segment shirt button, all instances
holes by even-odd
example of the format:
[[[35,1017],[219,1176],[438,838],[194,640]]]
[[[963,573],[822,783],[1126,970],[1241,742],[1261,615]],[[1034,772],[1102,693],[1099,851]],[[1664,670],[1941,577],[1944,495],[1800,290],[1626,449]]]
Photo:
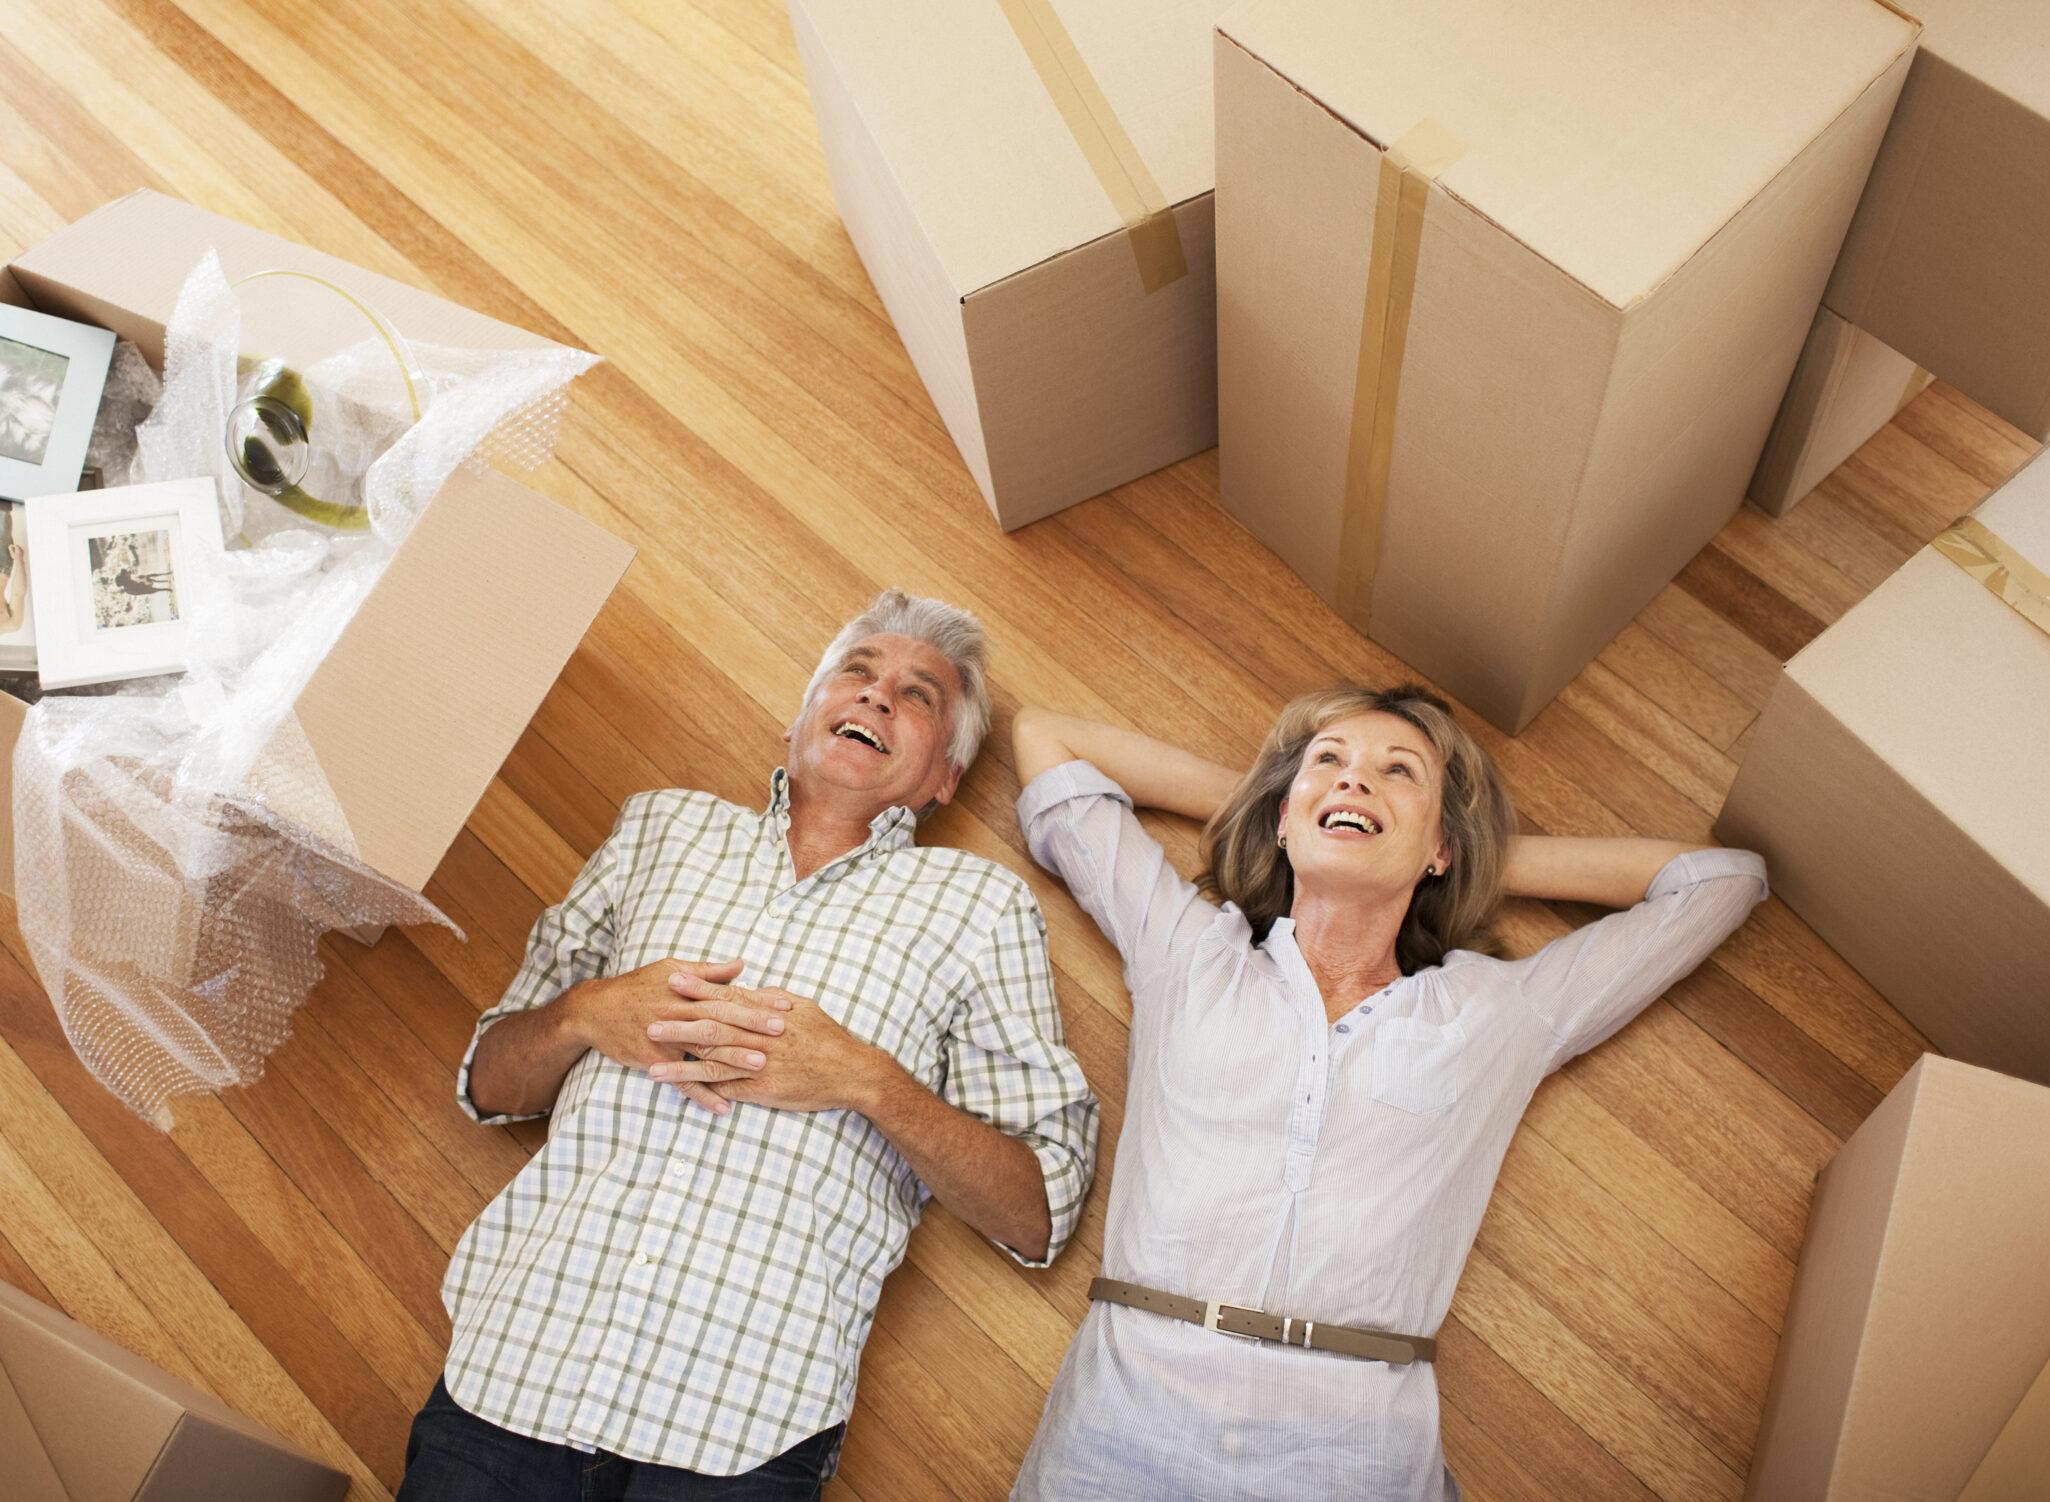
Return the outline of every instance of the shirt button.
[[[644,1251],[637,1251],[633,1254],[632,1261],[635,1265],[646,1265],[650,1260],[649,1255]]]
[[[1371,1014],[1372,1009],[1372,1005],[1364,1003],[1357,1008],[1358,1014],[1365,1015]]]
[[[1346,1023],[1338,1023],[1336,1026],[1336,1031],[1342,1034],[1350,1032],[1350,1025]]]

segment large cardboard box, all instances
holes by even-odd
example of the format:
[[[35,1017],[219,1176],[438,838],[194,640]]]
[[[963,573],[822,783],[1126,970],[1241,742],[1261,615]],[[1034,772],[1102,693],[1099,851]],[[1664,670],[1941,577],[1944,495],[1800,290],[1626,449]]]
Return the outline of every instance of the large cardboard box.
[[[357,854],[367,865],[409,888],[423,887],[634,555],[632,547],[503,475],[460,468],[433,500],[295,704],[296,721],[339,803]],[[211,247],[230,280],[257,270],[290,269],[326,277],[376,308],[412,341],[485,350],[553,347],[543,339],[331,257],[146,190],[106,206],[24,253],[0,273],[0,299],[112,328],[161,367],[164,330],[183,280]],[[366,327],[347,305],[310,287],[286,339],[273,319],[268,350],[300,368],[362,339]],[[0,889],[13,891],[12,750],[27,710],[19,701],[0,693]],[[537,560],[546,560],[545,587],[507,588],[505,580],[536,581]]]
[[[1221,471],[1223,502],[1350,621],[1504,729],[1519,730],[1707,541],[1740,504],[1909,62],[1916,25],[1875,0],[1531,6],[1515,0],[1247,0],[1220,21],[1216,50]]]
[[[1782,515],[1836,469],[1930,383],[1931,373],[1825,307],[1819,309],[1749,487],[1749,499],[1770,515]]]
[[[348,1490],[350,1478],[217,1401],[13,1287],[0,1282],[0,1494],[14,1502],[333,1502]]]
[[[1921,46],[1825,295],[1828,307],[2031,435],[2050,439],[2050,152],[2050,7],[2041,0],[1917,0],[1909,6],[1925,23]]]
[[[972,0],[789,0],[792,21],[841,217],[944,422],[1002,527],[1012,529],[1213,445],[1216,435],[1209,28],[1229,0]]]
[[[2050,1352],[2050,1089],[1926,1054],[1847,1142],[1819,1179],[1746,1489],[1750,1502],[1954,1502],[1996,1448],[2017,1449],[2032,1422],[2024,1400]]]
[[[1719,840],[1764,853],[1778,894],[1936,1045],[1956,1057],[2050,1084],[2050,662],[2050,631],[2029,621],[1933,544],[1923,550],[1789,662],[1759,723],[1715,828]],[[2050,460],[2040,456],[1972,514],[2024,562],[1993,580],[2026,588],[2027,563],[2050,568]]]

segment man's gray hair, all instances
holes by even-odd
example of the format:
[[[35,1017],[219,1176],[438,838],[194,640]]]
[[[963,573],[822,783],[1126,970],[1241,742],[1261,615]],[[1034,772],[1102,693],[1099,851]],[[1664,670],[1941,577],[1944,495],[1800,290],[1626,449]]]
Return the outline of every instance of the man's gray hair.
[[[964,772],[975,759],[989,726],[991,713],[987,674],[987,635],[979,619],[967,612],[937,599],[913,596],[893,587],[884,591],[859,615],[847,623],[827,647],[805,691],[804,704],[807,708],[850,649],[867,638],[880,635],[899,635],[925,643],[941,653],[955,669],[962,685],[959,700],[953,705],[948,760],[951,766]]]

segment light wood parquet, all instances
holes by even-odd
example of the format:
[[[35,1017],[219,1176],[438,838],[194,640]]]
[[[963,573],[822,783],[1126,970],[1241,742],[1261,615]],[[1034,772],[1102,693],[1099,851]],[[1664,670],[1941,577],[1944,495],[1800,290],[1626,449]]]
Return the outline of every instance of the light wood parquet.
[[[475,1018],[511,978],[527,932],[637,789],[681,783],[756,802],[811,664],[833,627],[888,582],[970,605],[994,631],[999,734],[926,838],[988,854],[1028,876],[1046,908],[1068,1033],[1104,1100],[1104,1156],[1082,1231],[1051,1271],[1021,1272],[936,1208],[884,1293],[834,1501],[1003,1497],[1095,1272],[1121,1109],[1127,1004],[1114,956],[1061,888],[1023,853],[1003,728],[1025,700],[1136,725],[1226,759],[1246,757],[1286,696],[1340,678],[1390,681],[1402,666],[1348,629],[1216,505],[1216,455],[1201,455],[1006,538],[992,525],[836,218],[786,19],[772,0],[326,0],[0,0],[0,250],[11,255],[116,195],[154,186],[603,355],[537,485],[642,551],[427,889],[470,937],[429,929],[326,944],[328,975],[257,1087],[180,1103],[167,1137],[115,1104],[73,1057],[0,909],[0,1274],[350,1470],[359,1502],[397,1485],[408,1418],[435,1378],[448,1332],[437,1283],[461,1228],[544,1140],[541,1127],[476,1128],[455,1108],[450,1086]],[[1777,900],[1628,1030],[1546,1083],[1515,1142],[1441,1341],[1446,1453],[1475,1500],[1740,1496],[1816,1172],[1924,1048],[1924,1041]],[[1782,662],[2020,464],[2034,445],[1939,383],[1783,520],[1745,509],[1519,739],[1484,730],[1533,829],[1705,837]],[[1503,922],[1517,947],[1536,946],[1589,913],[1517,903]],[[1195,864],[1192,829],[1155,820],[1178,862]]]

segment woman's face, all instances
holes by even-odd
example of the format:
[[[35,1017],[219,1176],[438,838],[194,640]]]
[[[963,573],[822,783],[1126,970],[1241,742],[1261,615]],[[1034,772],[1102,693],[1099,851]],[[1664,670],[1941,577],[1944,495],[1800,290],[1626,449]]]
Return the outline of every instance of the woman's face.
[[[1435,864],[1441,873],[1448,869],[1449,851],[1441,831],[1443,761],[1422,732],[1406,720],[1385,712],[1363,712],[1331,723],[1311,740],[1280,812],[1280,827],[1299,886],[1340,888],[1358,886],[1407,891],[1425,876],[1426,865]]]

